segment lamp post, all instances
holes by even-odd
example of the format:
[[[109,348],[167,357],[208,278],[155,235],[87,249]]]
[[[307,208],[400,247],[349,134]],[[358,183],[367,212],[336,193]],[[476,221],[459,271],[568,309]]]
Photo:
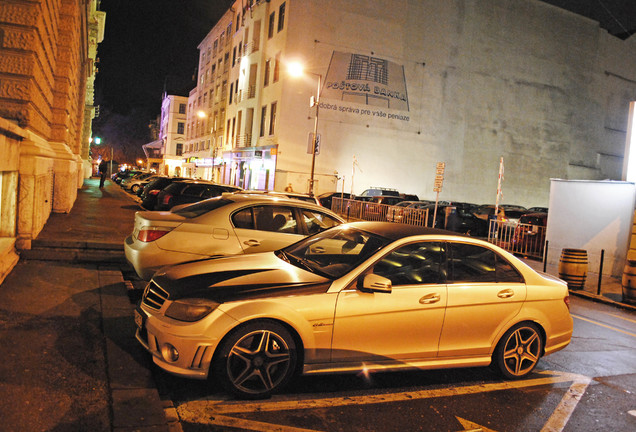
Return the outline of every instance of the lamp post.
[[[315,163],[318,141],[317,126],[318,128],[319,109],[320,95],[321,91],[322,75],[317,73],[306,72],[301,64],[297,63],[291,63],[288,68],[289,72],[291,76],[298,77],[307,74],[313,75],[318,77],[318,83],[315,100],[313,96],[310,99],[310,107],[316,107],[311,149],[312,158],[309,185],[309,195],[314,197],[314,185]]]

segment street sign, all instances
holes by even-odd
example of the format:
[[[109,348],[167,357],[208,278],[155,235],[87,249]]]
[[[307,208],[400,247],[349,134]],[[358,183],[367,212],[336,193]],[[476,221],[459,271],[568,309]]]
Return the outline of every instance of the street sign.
[[[438,162],[436,165],[436,174],[434,183],[434,187],[433,191],[438,193],[441,192],[443,184],[444,179],[445,163],[443,162]]]
[[[309,133],[308,141],[307,154],[311,154],[313,149],[313,135],[314,137],[313,131]],[[316,155],[320,154],[321,134],[319,133],[318,132],[316,142],[315,153]]]

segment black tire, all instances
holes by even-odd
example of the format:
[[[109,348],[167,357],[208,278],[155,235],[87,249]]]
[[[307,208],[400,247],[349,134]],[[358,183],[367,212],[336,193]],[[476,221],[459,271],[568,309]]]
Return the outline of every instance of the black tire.
[[[497,366],[500,372],[508,379],[520,379],[530,374],[537,364],[543,351],[543,341],[541,333],[536,325],[532,323],[521,323],[514,326],[506,332],[499,342],[495,351],[493,361]]]
[[[243,399],[258,399],[265,398],[284,387],[295,373],[298,356],[295,342],[289,331],[282,325],[272,321],[261,320],[249,323],[231,332],[222,342],[213,364],[213,373],[226,390]]]

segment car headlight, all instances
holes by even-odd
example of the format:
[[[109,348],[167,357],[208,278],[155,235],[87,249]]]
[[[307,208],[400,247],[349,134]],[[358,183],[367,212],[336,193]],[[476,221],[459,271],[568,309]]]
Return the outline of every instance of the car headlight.
[[[220,304],[213,301],[205,299],[187,299],[183,300],[178,300],[173,302],[167,309],[165,313],[165,316],[181,321],[190,322],[198,321],[206,316],[214,310]]]

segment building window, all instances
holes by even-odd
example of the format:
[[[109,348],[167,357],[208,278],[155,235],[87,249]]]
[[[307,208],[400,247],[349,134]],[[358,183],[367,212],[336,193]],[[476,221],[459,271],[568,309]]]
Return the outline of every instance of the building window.
[[[278,32],[282,31],[284,27],[285,13],[285,3],[282,3],[279,9],[278,27],[277,30]]]
[[[180,134],[184,134],[185,126],[186,125],[182,122],[178,122],[177,129],[177,133]]]
[[[268,30],[268,38],[270,39],[272,38],[274,34],[275,22],[275,12],[272,12],[269,17]]]
[[[269,80],[271,64],[271,59],[269,59],[265,62],[264,79],[263,85],[264,87],[267,86],[269,84]]]
[[[186,104],[181,103],[180,105],[179,103],[179,114],[186,114]]]
[[[229,23],[226,32],[227,37],[226,42],[229,45],[232,38],[230,37],[232,28],[232,23]]]
[[[183,153],[183,144],[181,143],[177,143],[176,146],[176,156],[181,156]]]
[[[234,83],[230,83],[229,99],[228,103],[231,104],[233,101],[233,97],[234,91],[233,93]]]
[[[266,122],[267,106],[263,106],[261,110],[260,127],[259,136],[262,137],[265,135],[266,126]]]
[[[234,67],[236,63],[237,52],[237,48],[235,47],[233,48],[232,59],[232,67]]]
[[[275,58],[274,65],[273,78],[273,82],[277,82],[279,81],[280,69],[280,53],[278,53]]]
[[[275,102],[271,104],[270,115],[269,135],[274,135],[275,129],[276,117],[276,113],[277,103]]]
[[[240,22],[241,18],[241,14],[239,13],[237,13],[236,20],[236,32],[240,31],[239,30]]]

